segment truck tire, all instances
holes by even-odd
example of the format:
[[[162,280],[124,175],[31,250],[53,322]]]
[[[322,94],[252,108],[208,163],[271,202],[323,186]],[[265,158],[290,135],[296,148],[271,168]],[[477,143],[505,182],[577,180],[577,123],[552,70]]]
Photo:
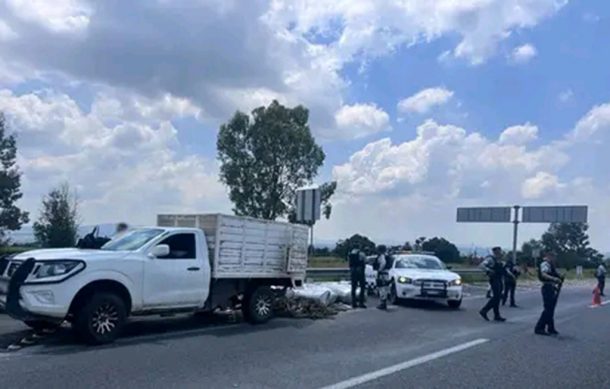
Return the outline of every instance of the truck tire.
[[[459,309],[461,305],[462,301],[462,299],[458,300],[448,300],[447,302],[448,306],[452,309]]]
[[[251,324],[261,324],[270,320],[273,316],[273,305],[275,296],[269,287],[258,287],[246,297],[242,309],[244,319]]]
[[[402,301],[397,295],[396,285],[393,281],[391,285],[390,284],[390,289],[388,299],[389,299],[389,303],[393,305],[399,305]]]
[[[118,337],[126,321],[127,314],[126,305],[122,298],[115,294],[110,292],[96,293],[87,299],[76,314],[75,320],[73,324],[78,335],[87,343],[97,345],[111,343]]]

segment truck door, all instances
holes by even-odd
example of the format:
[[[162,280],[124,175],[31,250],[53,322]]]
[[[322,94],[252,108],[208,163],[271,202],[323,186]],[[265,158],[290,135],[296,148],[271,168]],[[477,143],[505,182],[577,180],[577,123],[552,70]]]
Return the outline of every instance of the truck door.
[[[173,308],[202,306],[207,297],[209,285],[209,275],[202,264],[201,256],[197,256],[197,235],[192,232],[180,232],[170,235],[157,244],[167,244],[170,249],[169,254],[163,257],[149,258],[145,265],[145,272],[143,290],[143,301],[145,308]]]

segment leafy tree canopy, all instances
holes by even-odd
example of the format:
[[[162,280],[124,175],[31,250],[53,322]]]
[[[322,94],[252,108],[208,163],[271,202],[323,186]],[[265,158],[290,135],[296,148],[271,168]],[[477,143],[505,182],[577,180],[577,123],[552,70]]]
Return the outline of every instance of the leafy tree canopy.
[[[325,155],[321,147],[317,145],[308,125],[309,111],[301,105],[290,109],[274,101],[267,107],[260,107],[253,110],[251,116],[237,111],[229,122],[221,126],[217,143],[218,157],[221,163],[220,176],[222,182],[228,186],[230,198],[234,205],[235,214],[271,220],[281,217],[288,217],[294,210],[295,193],[298,188],[312,183],[324,161]],[[321,187],[324,213],[329,218],[331,210],[329,200],[336,188],[336,183],[328,183]]]

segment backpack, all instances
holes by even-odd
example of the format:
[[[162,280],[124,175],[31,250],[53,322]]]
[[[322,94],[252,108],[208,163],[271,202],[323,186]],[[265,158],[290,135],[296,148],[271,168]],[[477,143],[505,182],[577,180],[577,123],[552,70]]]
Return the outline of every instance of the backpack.
[[[380,264],[379,259],[381,255],[382,254],[378,255],[373,263],[373,270],[377,271],[384,270],[388,270],[392,267],[393,263],[393,257],[389,254],[385,253],[387,254],[384,254],[385,258],[385,267],[382,269],[380,269]]]

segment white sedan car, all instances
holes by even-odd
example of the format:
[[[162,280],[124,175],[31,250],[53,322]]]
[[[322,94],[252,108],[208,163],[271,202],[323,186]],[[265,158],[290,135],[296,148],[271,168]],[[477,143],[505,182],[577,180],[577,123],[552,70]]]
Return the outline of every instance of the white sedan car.
[[[463,291],[461,277],[456,273],[450,271],[442,261],[433,255],[413,254],[398,254],[393,256],[394,260],[390,273],[391,284],[390,289],[390,302],[395,304],[403,300],[425,300],[445,303],[450,307],[456,309],[461,307]]]

